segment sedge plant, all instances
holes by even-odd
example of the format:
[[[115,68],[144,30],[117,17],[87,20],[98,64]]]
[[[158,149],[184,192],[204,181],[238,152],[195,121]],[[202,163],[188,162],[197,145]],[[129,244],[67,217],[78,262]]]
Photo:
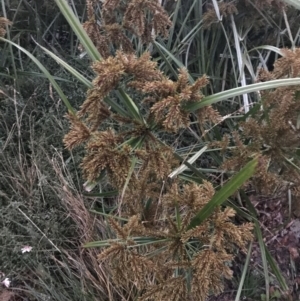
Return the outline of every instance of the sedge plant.
[[[84,247],[103,247],[97,259],[108,267],[114,284],[133,294],[130,298],[144,300],[174,300],[187,299],[204,300],[211,293],[219,294],[223,289],[223,279],[230,279],[232,275],[229,265],[237,248],[246,253],[248,243],[253,237],[252,232],[254,225],[259,236],[258,223],[234,224],[235,210],[222,204],[250,178],[268,188],[272,187],[274,174],[268,172],[270,161],[282,158],[291,166],[295,167],[294,154],[289,151],[297,146],[294,122],[298,119],[294,102],[300,82],[295,64],[298,58],[297,51],[281,51],[285,58],[279,61],[272,73],[261,72],[259,83],[247,84],[241,70],[243,62],[238,59],[242,86],[206,96],[201,91],[214,91],[205,73],[210,71],[203,61],[197,61],[198,70],[194,68],[193,73],[203,74],[195,80],[188,70],[192,68],[187,57],[179,59],[185,41],[173,38],[167,43],[158,35],[168,36],[168,29],[177,19],[170,20],[158,1],[103,1],[99,11],[98,1],[87,1],[87,20],[82,26],[66,2],[62,0],[55,0],[81,42],[82,51],[86,51],[92,62],[95,79],[91,82],[48,50],[44,50],[88,87],[87,97],[78,111],[72,107],[55,81],[40,63],[22,48],[18,47],[34,60],[51,81],[67,106],[70,131],[64,138],[65,147],[72,149],[80,145],[84,147],[85,153],[80,166],[87,183],[99,183],[104,177],[116,194],[116,208],[106,222],[117,238],[87,243]],[[173,143],[181,132],[189,128],[196,123],[197,137],[206,138],[200,145],[203,151],[198,154],[217,148],[226,159],[219,167],[224,171],[232,171],[236,174],[217,190],[209,179],[185,157],[176,150]],[[241,125],[243,132],[235,131],[232,136],[233,147],[227,134],[218,142],[210,141],[207,129],[221,123],[224,119],[212,105],[243,94],[243,105],[248,116]],[[223,5],[213,1],[214,7],[208,10],[200,24],[191,31],[189,36],[222,21],[221,15],[231,18],[231,25],[235,24],[233,16],[238,10],[232,3]],[[263,102],[250,111],[248,93],[273,89],[263,93]],[[162,57],[160,63],[153,60],[149,52],[152,48]],[[189,172],[176,172],[177,177],[168,177],[184,163]],[[289,144],[278,143],[278,138],[290,132]],[[272,263],[271,256],[265,256],[264,268],[267,275],[267,260]],[[185,18],[179,33],[187,31],[184,25],[188,22]],[[180,14],[180,0],[175,6],[175,13]],[[280,275],[276,266],[271,264],[276,275]],[[278,102],[286,94],[286,103]],[[100,12],[101,25],[96,20]],[[282,280],[282,285],[285,290],[287,285]],[[172,79],[166,75],[167,71],[172,75]],[[2,37],[5,42],[16,45]],[[199,5],[196,0],[192,7]],[[298,177],[295,171],[295,182]],[[279,117],[282,122],[277,124]],[[170,34],[174,34],[173,27]]]

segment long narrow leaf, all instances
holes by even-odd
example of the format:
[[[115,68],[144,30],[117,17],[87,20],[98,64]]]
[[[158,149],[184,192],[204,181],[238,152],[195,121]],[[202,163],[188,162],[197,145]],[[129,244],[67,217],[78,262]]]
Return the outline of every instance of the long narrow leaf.
[[[17,73],[18,75],[27,77],[31,76],[36,78],[37,77],[43,78],[47,78],[45,74],[43,73],[31,71],[17,71]],[[72,81],[61,77],[56,76],[52,76],[54,80],[62,82],[70,83],[74,83]],[[0,72],[0,76],[2,75]]]
[[[273,80],[266,82],[259,83],[248,85],[249,86],[235,88],[208,96],[204,98],[199,102],[188,104],[183,108],[189,112],[191,112],[209,105],[241,95],[247,93],[255,92],[261,90],[274,89],[274,88],[290,86],[295,85],[300,85],[300,78],[289,78],[287,79],[283,79]]]
[[[173,73],[175,72],[173,68],[166,57],[164,56],[163,52],[167,54],[172,60],[179,68],[185,68],[185,67],[180,60],[177,59],[170,51],[160,44],[158,42],[154,41],[154,44],[159,52],[165,59],[166,63],[168,64],[171,69]],[[194,83],[194,80],[190,74],[188,74],[189,80],[190,83]],[[176,72],[176,76],[177,78],[177,74]]]
[[[133,118],[137,121],[144,123],[144,122],[143,118],[142,118],[139,110],[135,103],[129,95],[124,92],[124,90],[120,89],[118,89],[118,91],[123,100],[125,105],[129,112],[132,118]]]
[[[186,161],[189,162],[191,164],[193,164],[207,149],[207,145],[202,148],[195,154],[190,158]],[[187,169],[189,168],[184,164],[180,164],[182,165],[179,167],[170,174],[169,175],[168,177],[170,178],[174,178],[175,177]]]
[[[228,183],[223,186],[213,197],[210,202],[206,204],[202,210],[193,218],[187,229],[193,228],[199,225],[212,213],[216,206],[218,206],[225,202],[229,196],[230,196],[240,188],[242,184],[246,181],[254,174],[257,163],[257,157],[246,164],[246,166],[238,173],[234,177],[230,179]]]
[[[17,44],[6,39],[0,37],[0,41],[2,41],[10,44],[14,46],[27,55],[39,68],[45,75],[51,83],[59,95],[69,111],[74,114],[76,112],[75,111],[68,100],[66,96],[63,92],[60,87],[46,68],[29,52],[22,47]]]
[[[104,99],[105,103],[106,103],[110,106],[119,114],[124,117],[128,117],[129,118],[131,117],[128,112],[126,112],[123,108],[110,98],[109,97],[105,97]]]
[[[44,47],[38,44],[37,44],[40,48],[50,56],[59,64],[62,66],[72,74],[73,76],[87,87],[90,88],[94,87],[93,86],[92,82],[90,81],[76,70],[71,66],[57,56],[55,54]]]
[[[68,22],[79,39],[83,47],[84,47],[92,61],[97,61],[102,59],[102,58],[99,52],[89,37],[76,16],[70,7],[67,0],[55,0],[56,3],[60,9],[60,10]]]
[[[242,290],[246,276],[248,269],[249,264],[250,262],[252,247],[252,242],[251,242],[249,247],[246,259],[243,270],[239,285],[237,293],[235,299],[235,301],[239,301],[241,297]]]
[[[265,247],[266,257],[267,260],[270,266],[272,271],[275,275],[280,285],[283,290],[284,291],[288,291],[289,289],[283,276],[275,261],[271,255],[267,247]]]
[[[258,222],[257,220],[254,220],[254,227],[256,235],[259,245],[261,253],[262,262],[263,266],[265,280],[266,296],[266,301],[269,301],[270,287],[270,279],[268,269],[268,264],[266,254],[266,247],[263,240],[263,236]]]
[[[145,246],[151,244],[155,244],[163,242],[167,242],[171,240],[168,238],[164,239],[160,239],[155,237],[132,237],[132,239],[136,244],[137,245],[132,245],[133,248],[137,247],[138,245],[143,246]],[[128,243],[121,240],[123,239],[117,239],[119,238],[115,239],[111,239],[107,240],[97,241],[86,243],[86,244],[82,246],[86,248],[95,247],[103,247],[110,246],[112,242],[119,242],[117,243],[126,245]]]

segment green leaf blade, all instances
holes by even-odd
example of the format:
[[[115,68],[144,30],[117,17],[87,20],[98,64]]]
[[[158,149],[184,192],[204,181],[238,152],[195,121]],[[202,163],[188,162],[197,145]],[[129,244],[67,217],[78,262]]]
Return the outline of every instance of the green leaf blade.
[[[230,196],[240,188],[244,182],[248,180],[254,173],[258,161],[257,157],[246,164],[246,166],[237,174],[229,180],[229,182],[224,185],[213,197],[210,202],[208,202],[200,212],[193,218],[191,222],[187,228],[188,230],[193,228],[199,225],[207,218],[208,218],[215,208],[215,207],[219,206],[228,199],[229,195]]]

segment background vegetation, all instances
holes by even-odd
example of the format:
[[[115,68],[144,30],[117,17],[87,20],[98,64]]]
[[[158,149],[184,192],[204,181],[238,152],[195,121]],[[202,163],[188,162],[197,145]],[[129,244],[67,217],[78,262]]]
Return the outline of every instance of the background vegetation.
[[[299,300],[300,266],[298,250],[300,237],[298,189],[299,149],[299,49],[299,11],[280,1],[226,1],[179,0],[162,3],[170,18],[169,31],[155,37],[154,41],[130,23],[121,31],[124,35],[121,44],[138,57],[148,50],[159,71],[176,83],[182,67],[187,68],[188,86],[192,85],[206,74],[210,79],[201,90],[204,96],[199,102],[183,104],[183,112],[191,113],[183,126],[174,133],[167,127],[163,128],[159,119],[152,132],[176,153],[180,163],[190,160],[185,170],[176,170],[176,164],[170,167],[185,184],[209,181],[218,192],[238,172],[239,186],[247,179],[238,171],[255,156],[259,155],[259,165],[250,181],[245,183],[242,190],[229,199],[219,199],[227,206],[234,208],[237,213],[230,221],[237,227],[248,222],[253,223],[255,239],[242,253],[235,247],[231,250],[235,258],[226,261],[233,271],[233,278],[229,280],[220,279],[226,291],[217,297],[212,296],[213,289],[209,289],[207,300]],[[92,56],[107,58],[109,54],[115,57],[120,33],[116,36],[115,22],[121,24],[122,8],[113,23],[110,17],[120,1],[107,1],[103,4],[93,1],[70,1],[71,10],[87,31],[96,48],[79,38],[83,30],[76,31],[71,17],[66,19],[62,1],[2,1],[2,16],[11,21],[11,25],[3,22],[7,40],[1,40],[0,55],[0,212],[1,218],[0,253],[0,281],[11,280],[9,289],[3,284],[0,291],[0,300],[135,300],[142,295],[134,285],[114,280],[111,265],[98,261],[99,247],[108,246],[118,231],[117,223],[106,218],[115,216],[123,227],[130,217],[128,211],[119,206],[121,200],[127,201],[124,186],[131,188],[128,175],[120,182],[111,174],[89,179],[97,183],[85,183],[87,170],[84,175],[79,167],[86,151],[81,145],[75,152],[66,150],[63,140],[69,129],[64,103],[77,110],[88,97],[87,89],[107,75],[103,66],[91,68]],[[133,73],[129,78],[123,78],[115,88],[119,93],[111,92],[109,105],[114,113],[119,108],[119,117],[114,116],[101,125],[101,131],[111,128],[121,136],[131,128],[122,115],[123,110],[135,113],[135,108],[119,89],[125,87],[129,97],[139,104],[144,94],[126,85],[137,75]],[[7,42],[12,41],[33,55],[55,79],[63,93],[59,93],[39,67],[23,50]],[[140,115],[147,116],[150,107],[144,104],[138,107]],[[33,246],[30,253],[22,253],[22,247]],[[86,191],[87,184],[96,186],[92,193]],[[216,198],[210,198],[208,203],[215,207]],[[218,271],[210,268],[212,280]],[[208,117],[203,121],[197,109]],[[179,293],[169,298],[173,301],[180,297]],[[167,300],[165,295],[154,295],[162,300]],[[179,216],[171,212],[168,220]],[[92,24],[97,24],[97,30],[90,30]],[[65,67],[58,58],[73,68]],[[145,160],[141,152],[139,164]],[[188,212],[186,208],[181,213],[183,217]],[[167,172],[161,180],[167,180]],[[89,248],[82,247],[90,242]],[[141,233],[149,239],[149,234]],[[164,187],[160,181],[158,187]],[[261,86],[250,86],[257,83]]]

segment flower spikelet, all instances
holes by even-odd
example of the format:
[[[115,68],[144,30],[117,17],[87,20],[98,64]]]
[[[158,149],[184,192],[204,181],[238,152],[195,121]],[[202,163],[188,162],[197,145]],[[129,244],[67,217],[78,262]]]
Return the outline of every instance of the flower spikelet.
[[[6,28],[5,30],[6,25],[12,25],[12,22],[11,22],[7,19],[3,17],[0,17],[0,37],[4,37],[6,33]]]
[[[107,10],[111,10],[117,8],[119,6],[120,2],[120,0],[105,0],[103,4],[103,9]]]
[[[82,105],[79,112],[78,113],[78,117],[81,118],[85,116],[85,114],[89,114],[88,115],[86,119],[86,123],[90,126],[91,130],[92,131],[96,130],[100,124],[110,116],[110,112],[107,106],[103,101],[97,90],[98,89],[90,89],[88,92],[87,98],[86,99]]]
[[[123,64],[125,72],[135,77],[130,84],[130,86],[135,87],[135,83],[144,83],[162,79],[162,72],[157,69],[157,62],[151,61],[151,57],[149,52],[143,53],[140,57],[136,57],[136,56],[132,54],[130,55],[126,55],[119,50],[116,55],[116,59]]]
[[[237,8],[233,0],[230,2],[220,2],[218,3],[220,14],[225,17],[229,16],[227,15],[237,14],[238,12]],[[216,12],[214,8],[210,8],[203,16],[203,24],[205,29],[210,28],[213,24],[217,24],[219,21],[217,17]]]
[[[169,33],[168,26],[169,28],[172,24],[167,14],[160,7],[159,12],[157,9],[155,12],[153,16],[152,22],[151,22],[153,25],[155,35],[161,34],[162,36],[167,37]]]
[[[137,215],[132,215],[134,216],[131,216],[128,222],[122,228],[112,217],[109,221],[109,223],[112,228],[116,233],[118,237],[119,239],[120,237],[123,241],[127,241],[129,238],[132,232],[139,230],[141,226],[139,223],[139,219]]]
[[[68,134],[65,135],[64,140],[63,140],[66,147],[71,150],[72,149],[77,146],[85,142],[89,139],[91,134],[90,131],[86,125],[76,116],[72,114],[67,114],[66,116],[71,124],[71,128]]]
[[[205,123],[207,121],[211,122],[216,124],[222,120],[222,118],[218,111],[216,110],[211,106],[207,106],[203,108],[202,108],[197,112],[198,122],[201,124]]]
[[[83,160],[82,166],[87,176],[88,180],[95,180],[98,176],[100,172],[104,169],[107,163],[105,159],[107,156],[110,157],[110,153],[117,145],[117,139],[112,130],[107,130],[109,131],[104,131],[100,133],[95,133],[88,143],[86,147],[88,153]]]
[[[129,28],[145,42],[151,41],[151,26],[155,30],[155,34],[162,34],[166,36],[168,33],[167,28],[172,24],[163,8],[158,1],[154,0],[131,0],[128,6],[124,16],[123,24],[125,28]],[[149,24],[147,17],[147,13],[151,14],[151,20]]]
[[[221,153],[223,156],[225,152],[226,152],[230,142],[230,136],[228,134],[224,134],[221,141],[213,141],[209,144],[211,148],[221,148]]]
[[[142,150],[137,150],[136,153],[137,157],[143,160],[141,168],[142,173],[145,170],[151,174],[156,175],[157,179],[165,179],[167,175],[171,172],[172,167],[177,163],[173,157],[173,153],[171,148],[167,147],[157,147],[155,148],[153,147],[148,149]]]
[[[194,183],[192,184],[184,190],[183,199],[186,200],[186,205],[191,207],[192,209],[201,210],[205,204],[206,205],[209,202],[215,193],[212,183],[211,183],[207,181],[205,179],[201,185],[197,185]]]
[[[242,226],[237,226],[232,223],[231,218],[235,216],[235,211],[231,208],[227,207],[224,211],[217,211],[215,215],[214,224],[214,231],[213,244],[218,250],[226,247],[226,242],[230,242],[235,244],[244,252],[246,252],[246,245],[249,241],[253,239],[252,229],[253,231],[253,225],[249,223]]]
[[[179,92],[185,89],[189,84],[188,72],[187,71],[185,68],[181,68],[180,70],[179,68],[179,74],[178,79],[176,83],[176,90]]]
[[[175,277],[177,278],[172,278],[157,285],[149,286],[146,291],[139,299],[139,301],[155,300],[160,301],[167,300],[178,301],[183,300],[187,300],[187,295],[186,282],[184,278],[182,277]]]
[[[124,68],[123,64],[118,59],[118,57],[110,57],[105,60],[99,61],[94,63],[93,68],[93,69],[98,75],[94,80],[93,82],[94,86],[102,97],[106,96],[108,93],[116,87],[125,71]]]
[[[113,279],[116,285],[126,287],[130,284],[134,284],[143,293],[140,300],[203,300],[212,292],[218,295],[223,289],[223,280],[232,278],[232,272],[227,264],[234,259],[232,253],[238,245],[243,251],[248,243],[252,238],[252,224],[246,224],[239,226],[233,224],[232,219],[235,215],[234,209],[216,207],[212,215],[195,228],[185,230],[194,215],[210,200],[214,193],[213,186],[208,181],[201,185],[191,184],[182,186],[176,182],[171,186],[166,187],[168,193],[160,192],[162,207],[155,200],[154,195],[151,202],[154,208],[155,218],[146,218],[147,214],[136,214],[122,227],[112,219],[110,223],[124,248],[113,245],[98,256],[107,261],[113,273]],[[142,236],[153,240],[151,245],[140,247],[134,243],[132,237]],[[174,209],[175,205],[181,216],[180,224],[174,214]],[[146,195],[140,190],[136,195],[140,199]],[[179,273],[178,277],[173,277],[175,268]],[[190,273],[190,280],[185,276]]]
[[[195,82],[191,87],[190,89],[191,91],[191,95],[189,99],[189,101],[193,102],[198,101],[199,101],[203,98],[203,94],[201,93],[200,89],[204,88],[209,82],[208,76],[204,75],[202,77],[198,78]]]
[[[209,244],[211,236],[211,234],[209,230],[210,226],[210,222],[209,221],[205,221],[200,225],[189,230],[184,232],[181,236],[181,240],[183,243],[187,243],[191,238],[197,238],[204,244]]]
[[[102,101],[105,96],[112,90],[117,86],[121,78],[124,73],[124,68],[122,63],[116,57],[110,57],[105,60],[99,61],[93,64],[93,69],[98,75],[93,82],[94,88],[89,90],[87,98],[82,105],[80,110],[79,115],[82,116],[87,113],[91,114],[90,118],[98,125],[100,120],[109,116],[109,111]]]
[[[83,23],[83,27],[97,49],[100,53],[103,58],[105,58],[109,57],[110,53],[109,46],[109,38],[103,33],[103,29],[99,26],[94,18],[93,18]],[[79,47],[82,49],[82,46]]]
[[[123,211],[124,216],[138,215],[142,217],[144,227],[153,226],[153,224],[158,207],[157,202],[153,202],[148,206],[144,206],[144,203],[140,201],[149,199],[157,200],[161,193],[161,188],[162,184],[161,181],[157,180],[156,174],[147,169],[143,170],[138,170],[138,181],[135,181],[134,185],[128,187],[124,196],[123,201],[124,206]],[[144,230],[142,227],[140,230]]]
[[[154,115],[157,122],[161,122],[166,130],[172,132],[177,132],[179,128],[186,128],[189,124],[189,118],[186,113],[181,111],[181,103],[180,105],[181,99],[177,96],[169,96],[152,106],[151,111]]]
[[[133,30],[138,36],[142,36],[144,34],[146,23],[145,25],[146,19],[145,21],[143,13],[144,6],[146,1],[136,0],[132,0],[127,8],[123,23],[126,28],[129,28]]]
[[[125,184],[127,178],[131,163],[130,158],[131,160],[131,154],[132,148],[128,145],[126,144],[117,150],[114,150],[111,154],[107,164],[107,168],[108,174],[112,181],[112,184],[116,186],[119,189],[123,188]],[[133,177],[130,181],[134,181]]]
[[[184,128],[188,126],[190,122],[189,117],[189,113],[184,110],[183,105],[189,102],[199,101],[203,98],[203,94],[198,90],[202,88],[208,83],[207,77],[204,76],[197,80],[193,85],[189,85],[188,80],[188,74],[185,68],[179,70],[179,74],[178,81],[173,83],[173,88],[169,80],[165,80],[160,82],[161,83],[156,83],[157,91],[165,91],[169,90],[171,93],[163,98],[157,100],[157,102],[151,107],[151,111],[154,115],[157,122],[162,124],[167,131],[174,132],[178,131],[180,128]],[[149,92],[155,94],[155,85],[145,85],[144,92]]]
[[[137,216],[132,216],[125,226],[121,227],[112,219],[109,221],[112,228],[117,234],[117,236],[123,240],[123,245],[114,242],[110,247],[98,255],[98,260],[107,260],[113,272],[113,278],[117,285],[127,286],[131,283],[134,283],[138,289],[144,289],[146,285],[149,276],[158,271],[156,264],[145,256],[139,254],[138,250],[132,248],[135,244],[130,238],[130,234],[141,227]]]
[[[294,77],[298,77],[300,73],[300,48],[296,48],[293,50],[288,49],[284,48],[285,49],[281,49],[281,50],[283,57],[277,60],[274,64],[274,70],[272,74],[277,78],[281,78],[285,75],[290,75],[288,76],[292,78]]]
[[[119,188],[123,187],[127,177],[130,166],[130,157],[131,149],[128,145],[124,145],[121,149],[117,149],[117,143],[121,139],[114,135],[111,129],[107,131],[99,132],[95,133],[86,146],[87,153],[84,158],[81,165],[83,172],[85,176],[89,181],[93,181],[97,179],[100,174],[101,170],[107,169],[108,174],[113,183]]]
[[[116,23],[112,24],[109,24],[104,26],[107,36],[114,45],[116,45],[117,49],[121,50],[125,53],[133,53],[134,51],[132,44],[128,37],[124,34],[122,26]]]
[[[96,4],[97,0],[86,0],[87,14],[89,19],[93,19],[94,13],[94,7]]]
[[[194,257],[192,261],[192,265],[194,269],[192,284],[192,295],[196,297],[197,295],[199,301],[205,301],[210,291],[215,292],[213,293],[218,294],[222,292],[223,288],[222,278],[230,279],[232,276],[232,272],[229,267],[226,263],[232,261],[233,256],[229,254],[222,250],[214,251],[211,249],[207,249],[200,252]]]
[[[183,190],[178,193],[178,187],[176,183],[172,185],[168,192],[163,197],[163,201],[166,206],[173,207],[176,203],[180,206],[184,206],[188,208],[194,213],[195,213],[202,209],[209,201],[213,196],[215,192],[214,188],[210,182],[204,180],[202,185],[198,185],[194,183],[183,185]]]
[[[145,82],[139,87],[142,92],[146,94],[154,94],[154,96],[155,96],[159,95],[161,98],[165,98],[169,95],[171,95],[175,94],[176,90],[176,86],[173,81],[165,77],[160,80],[154,81]],[[154,97],[152,97],[152,101],[156,101]]]
[[[236,6],[234,2],[235,1],[232,1],[227,3],[225,2],[220,2],[219,5],[220,12],[223,16],[227,17],[229,14],[229,16],[234,14],[238,14],[238,11]]]
[[[138,289],[142,290],[146,287],[148,278],[157,270],[155,263],[143,256],[139,254],[133,249],[128,249],[126,245],[122,246],[117,244],[113,244],[109,249],[107,249],[102,253],[98,255],[98,260],[107,260],[112,271],[114,283],[119,286],[128,287],[134,284]]]
[[[106,249],[99,254],[97,256],[98,260],[101,261],[109,259],[112,257],[114,258],[114,257],[118,256],[118,253],[123,251],[124,249],[124,245],[118,243],[112,242],[111,241],[110,247]]]

